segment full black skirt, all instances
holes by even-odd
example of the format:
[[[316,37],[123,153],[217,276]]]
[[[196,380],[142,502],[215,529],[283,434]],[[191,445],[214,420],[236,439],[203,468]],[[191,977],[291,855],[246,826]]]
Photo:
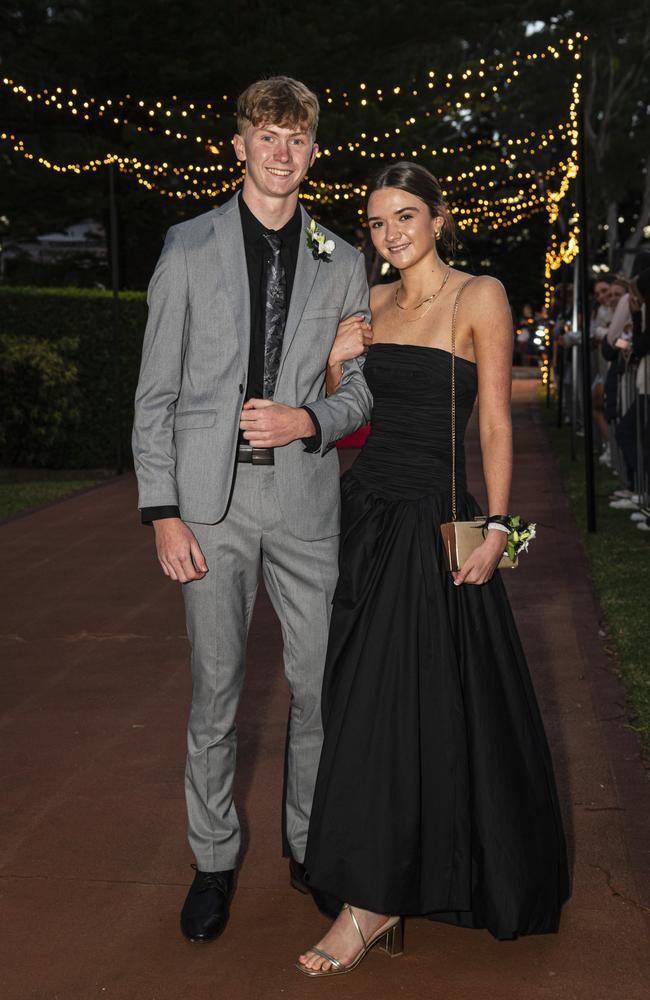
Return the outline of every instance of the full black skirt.
[[[373,488],[354,468],[343,477],[341,574],[335,595],[323,694],[325,738],[311,819],[306,865],[311,885],[353,905],[385,914],[424,915],[465,926],[488,928],[498,939],[557,930],[561,904],[569,895],[565,844],[549,750],[529,673],[500,573],[484,586],[455,586],[444,565],[438,525],[451,518],[445,491],[433,490],[425,495],[397,496]],[[463,520],[481,512],[471,496],[460,490],[458,517]]]

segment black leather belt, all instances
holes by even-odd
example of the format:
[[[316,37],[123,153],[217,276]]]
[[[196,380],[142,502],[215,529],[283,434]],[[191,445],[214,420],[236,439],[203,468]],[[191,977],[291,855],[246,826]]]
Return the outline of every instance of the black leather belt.
[[[237,462],[248,463],[255,465],[274,465],[274,448],[254,448],[250,446],[243,445],[239,445],[238,449],[237,458]]]

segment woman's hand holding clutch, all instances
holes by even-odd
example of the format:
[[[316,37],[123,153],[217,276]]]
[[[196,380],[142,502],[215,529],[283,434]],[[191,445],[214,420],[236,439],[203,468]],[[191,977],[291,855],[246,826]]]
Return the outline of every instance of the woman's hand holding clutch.
[[[502,557],[507,543],[507,536],[505,532],[496,530],[486,532],[485,540],[473,550],[459,570],[452,573],[455,585],[459,586],[465,583],[480,585],[490,580]]]

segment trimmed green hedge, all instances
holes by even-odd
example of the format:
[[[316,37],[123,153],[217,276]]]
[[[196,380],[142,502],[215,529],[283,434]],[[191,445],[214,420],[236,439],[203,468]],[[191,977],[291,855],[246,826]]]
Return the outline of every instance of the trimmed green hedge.
[[[114,466],[116,449],[116,390],[112,349],[112,299],[110,291],[0,286],[0,464],[64,468],[94,468]],[[125,292],[120,294],[120,347],[121,359],[119,388],[122,428],[122,446],[125,463],[131,462],[130,437],[134,397],[147,312],[145,293]]]

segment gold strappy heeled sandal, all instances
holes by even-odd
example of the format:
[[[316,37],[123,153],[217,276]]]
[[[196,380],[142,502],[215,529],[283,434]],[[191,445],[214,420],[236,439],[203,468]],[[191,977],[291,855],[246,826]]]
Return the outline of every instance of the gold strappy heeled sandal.
[[[345,965],[333,956],[315,946],[309,949],[331,964],[330,970],[311,970],[299,962],[295,962],[295,967],[306,976],[317,977],[345,974],[356,968],[370,950],[378,943],[391,957],[395,957],[403,953],[403,923],[401,917],[392,917],[375,932],[367,942],[351,905],[346,903],[342,908],[348,911],[362,942],[362,948],[351,964]]]

